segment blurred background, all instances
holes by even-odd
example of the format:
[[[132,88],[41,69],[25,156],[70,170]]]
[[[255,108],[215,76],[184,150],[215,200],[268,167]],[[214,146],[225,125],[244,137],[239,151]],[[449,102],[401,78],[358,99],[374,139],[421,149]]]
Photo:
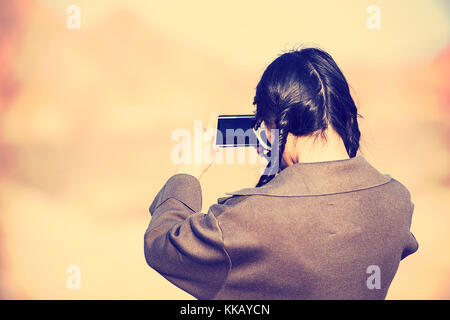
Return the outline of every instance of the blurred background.
[[[412,230],[420,244],[419,251],[402,262],[388,294],[389,299],[450,299],[450,117],[450,6],[447,0],[262,1],[258,0],[199,1],[97,0],[1,0],[0,5],[0,299],[188,299],[193,298],[172,285],[146,265],[143,250],[143,236],[150,219],[148,208],[154,196],[175,169],[171,161],[171,133],[178,128],[193,129],[193,120],[206,120],[211,113],[251,113],[256,84],[267,65],[282,52],[303,46],[318,46],[331,53],[346,76],[361,115],[362,153],[380,172],[392,175],[410,190],[415,207]],[[225,192],[256,184],[254,172],[241,165],[218,165],[209,171],[202,182],[204,212]],[[67,267],[77,265],[81,273],[81,287],[72,291],[67,288]],[[69,10],[70,4],[80,8],[80,29],[69,28],[74,12]],[[369,29],[373,11],[367,11],[371,4],[379,9],[379,29]],[[225,182],[219,186],[213,182],[218,176]]]

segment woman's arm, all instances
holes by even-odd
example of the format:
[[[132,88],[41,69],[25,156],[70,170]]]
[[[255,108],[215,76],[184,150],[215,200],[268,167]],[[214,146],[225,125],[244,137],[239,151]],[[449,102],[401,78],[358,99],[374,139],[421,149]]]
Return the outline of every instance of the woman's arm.
[[[414,253],[418,250],[419,245],[417,241],[412,232],[410,232],[408,241],[404,250],[403,251],[401,258],[401,260]]]
[[[176,174],[170,178],[157,195],[150,207],[152,218],[145,234],[144,248],[146,261],[150,266],[175,285],[199,299],[211,299],[221,288],[231,267],[231,262],[223,244],[222,232],[215,216],[212,211],[214,206],[210,208],[207,214],[200,213],[202,202],[201,193],[201,187],[197,178],[188,174]]]

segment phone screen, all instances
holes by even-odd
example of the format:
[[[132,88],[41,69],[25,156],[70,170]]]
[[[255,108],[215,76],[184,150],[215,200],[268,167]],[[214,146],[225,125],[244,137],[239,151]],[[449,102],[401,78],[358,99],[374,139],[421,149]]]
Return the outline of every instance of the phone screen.
[[[255,122],[255,115],[221,115],[218,117],[216,143],[216,146],[224,147],[258,146],[258,141],[253,129]]]

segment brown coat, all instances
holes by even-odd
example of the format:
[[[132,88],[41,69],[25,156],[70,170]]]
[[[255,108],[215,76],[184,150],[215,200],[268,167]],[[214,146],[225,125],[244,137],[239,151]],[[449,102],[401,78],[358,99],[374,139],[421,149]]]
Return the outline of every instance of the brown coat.
[[[270,183],[258,188],[247,188],[228,193],[230,197],[221,198],[211,206],[206,214],[201,213],[202,195],[200,183],[195,177],[187,174],[177,174],[171,177],[157,195],[150,207],[152,218],[145,235],[145,256],[148,264],[175,285],[199,299],[384,299],[401,259],[418,250],[418,244],[410,230],[413,207],[408,190],[400,183],[387,175],[382,175],[361,156],[350,159],[315,163],[297,163],[281,171]],[[380,279],[380,288],[376,287],[375,279]]]

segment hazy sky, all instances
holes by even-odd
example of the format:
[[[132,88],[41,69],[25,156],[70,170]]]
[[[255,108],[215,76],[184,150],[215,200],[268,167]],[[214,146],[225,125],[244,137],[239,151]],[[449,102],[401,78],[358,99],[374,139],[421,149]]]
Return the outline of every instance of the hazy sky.
[[[271,1],[265,0],[236,0],[222,1],[200,0],[181,1],[115,0],[77,0],[82,16],[82,28],[89,28],[103,20],[108,15],[120,8],[125,9],[136,16],[149,27],[177,39],[185,44],[192,45],[228,59],[244,67],[259,67],[271,60],[280,52],[304,43],[317,45],[329,51],[338,59],[350,59],[355,62],[396,63],[400,61],[409,61],[427,57],[434,54],[448,44],[450,31],[448,5],[447,0],[376,0],[310,1],[288,0]],[[381,30],[369,30],[365,24],[370,15],[366,11],[370,5],[377,5],[381,11]],[[64,19],[66,7],[74,1],[62,0],[39,0]]]

